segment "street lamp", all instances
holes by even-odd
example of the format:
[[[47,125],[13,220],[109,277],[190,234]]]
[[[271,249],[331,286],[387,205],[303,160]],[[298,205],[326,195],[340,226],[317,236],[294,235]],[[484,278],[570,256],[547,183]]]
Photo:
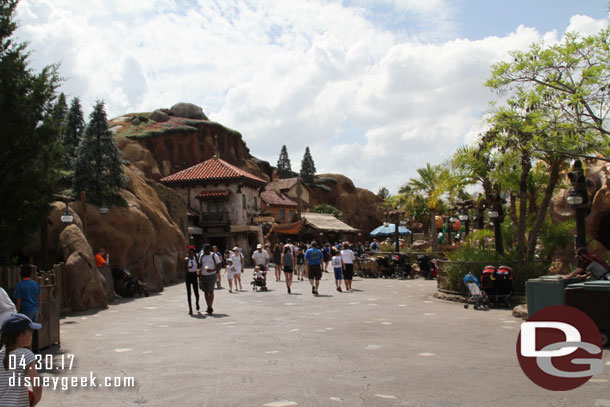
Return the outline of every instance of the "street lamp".
[[[458,218],[462,222],[464,222],[464,236],[467,236],[469,233],[469,216],[465,213],[461,213]]]
[[[576,215],[576,225],[577,229],[576,242],[576,248],[587,247],[585,224],[585,220],[587,209],[590,205],[587,190],[587,180],[580,160],[575,160],[572,170],[568,175],[573,188],[566,200],[569,205],[575,209]]]
[[[109,209],[104,202],[102,205],[99,209],[100,214],[105,215],[107,215],[109,211]]]
[[[73,222],[74,220],[74,216],[70,213],[67,201],[66,202],[66,206],[64,214],[61,217],[61,219],[62,223],[69,224]]]

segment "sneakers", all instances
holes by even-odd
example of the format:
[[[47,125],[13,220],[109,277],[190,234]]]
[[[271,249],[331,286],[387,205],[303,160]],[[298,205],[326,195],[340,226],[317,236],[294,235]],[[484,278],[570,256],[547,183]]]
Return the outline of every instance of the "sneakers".
[[[343,292],[342,291],[341,287],[337,287],[337,291],[339,292]]]
[[[287,290],[288,294],[291,294],[291,288],[289,287],[287,287]]]
[[[192,309],[189,309],[189,313],[187,314],[192,315],[193,315],[193,313]]]
[[[315,287],[312,287],[312,294],[316,295],[314,294],[316,294],[316,290]]]
[[[212,307],[208,307],[206,311],[208,313],[206,314],[212,315],[213,313],[213,309]]]
[[[232,289],[229,289],[229,293],[232,293]]]

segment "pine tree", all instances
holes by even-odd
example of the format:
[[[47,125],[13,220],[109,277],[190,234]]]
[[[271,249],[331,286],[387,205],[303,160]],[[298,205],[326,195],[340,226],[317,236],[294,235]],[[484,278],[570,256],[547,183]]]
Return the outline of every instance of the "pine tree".
[[[13,20],[17,0],[0,0],[0,124],[0,173],[2,177],[0,184],[0,250],[0,263],[7,265],[23,246],[29,243],[34,233],[40,229],[51,209],[49,204],[53,199],[61,165],[60,122],[57,118],[56,90],[60,82],[56,65],[47,66],[37,75],[29,66],[26,43],[17,43],[12,37],[16,27]]]
[[[308,146],[306,148],[305,153],[301,163],[301,168],[300,175],[304,182],[309,183],[313,183],[314,176],[316,171],[315,165]]]
[[[90,116],[90,120],[85,130],[84,135],[76,151],[76,157],[73,187],[75,193],[82,191],[86,192],[87,201],[100,205],[101,203],[124,205],[125,201],[119,194],[119,189],[124,188],[126,184],[119,152],[111,132],[108,127],[106,114],[103,101],[98,101]]]
[[[277,164],[277,173],[279,178],[283,179],[287,178],[291,178],[293,175],[291,168],[291,163],[288,154],[287,150],[286,145],[283,145]]]
[[[75,164],[77,148],[82,138],[85,127],[85,123],[79,99],[76,96],[72,101],[69,109],[65,118],[65,122],[62,137],[62,143],[64,147],[65,157],[64,155],[65,167],[68,170],[73,170]]]

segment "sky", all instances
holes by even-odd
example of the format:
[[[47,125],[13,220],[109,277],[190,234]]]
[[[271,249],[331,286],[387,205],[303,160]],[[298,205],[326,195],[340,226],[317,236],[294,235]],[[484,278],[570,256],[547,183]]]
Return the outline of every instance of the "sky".
[[[253,155],[276,165],[282,145],[286,145],[294,171],[299,171],[305,148],[309,145],[318,173],[340,173],[352,179],[356,186],[376,191],[383,185],[393,194],[427,164],[441,164],[459,146],[473,143],[486,125],[483,116],[497,94],[483,85],[495,63],[509,59],[510,50],[526,50],[533,42],[559,43],[566,31],[592,35],[608,25],[608,1],[594,0],[188,0],[21,0],[17,9],[17,39],[29,42],[30,66],[35,70],[57,62],[64,81],[60,89],[70,98],[79,97],[87,116],[98,99],[104,100],[109,118],[132,112],[146,112],[184,102],[199,104],[210,119],[240,132]]]

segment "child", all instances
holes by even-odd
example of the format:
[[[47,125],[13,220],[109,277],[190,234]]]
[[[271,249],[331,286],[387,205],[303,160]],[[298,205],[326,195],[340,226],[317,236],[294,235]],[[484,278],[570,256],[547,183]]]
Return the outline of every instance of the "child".
[[[266,273],[261,270],[260,266],[257,265],[255,268],[254,273],[255,279],[258,280],[264,280],[264,277]]]
[[[35,406],[40,400],[43,392],[39,382],[37,386],[32,386],[32,392],[23,384],[26,374],[32,382],[38,375],[35,366],[36,362],[34,354],[27,347],[31,347],[32,337],[32,330],[37,330],[41,328],[40,324],[32,322],[25,314],[13,314],[5,320],[1,327],[1,343],[4,347],[0,354],[0,406]],[[9,363],[10,357],[15,357],[15,363]]]
[[[233,265],[233,259],[229,257],[226,261],[227,263],[226,267],[225,274],[227,277],[229,285],[229,292],[232,293],[232,289],[235,269]],[[236,283],[236,291],[237,289],[237,281]]]
[[[297,256],[297,275],[298,279],[302,281],[303,280],[305,265],[304,256],[304,252],[303,248],[299,245]]]
[[[339,252],[336,248],[332,248],[332,255],[333,253],[332,261],[332,265],[334,270],[336,285],[336,289],[338,292],[342,292],[341,284],[342,278],[343,280],[342,274],[344,265],[341,254]]]

